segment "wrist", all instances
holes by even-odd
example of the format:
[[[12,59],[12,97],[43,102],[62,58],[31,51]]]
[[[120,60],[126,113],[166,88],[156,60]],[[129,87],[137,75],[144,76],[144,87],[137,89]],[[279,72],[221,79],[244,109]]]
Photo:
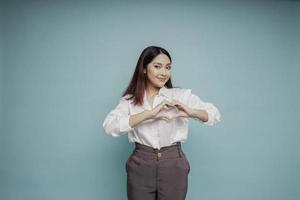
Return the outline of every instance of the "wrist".
[[[191,117],[193,117],[198,119],[204,122],[208,121],[208,112],[206,110],[200,109],[192,109],[191,113]]]
[[[194,109],[191,109],[190,113],[190,117],[195,118],[199,117],[198,116],[198,110]]]
[[[152,110],[145,110],[144,112],[145,116],[144,114],[145,120],[150,119],[153,117],[153,113]]]

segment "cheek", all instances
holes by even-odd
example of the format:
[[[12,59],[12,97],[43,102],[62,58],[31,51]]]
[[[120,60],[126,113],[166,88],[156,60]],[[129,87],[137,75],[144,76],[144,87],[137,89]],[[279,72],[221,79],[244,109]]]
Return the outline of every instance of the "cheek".
[[[150,66],[149,68],[148,66],[148,73],[151,74],[155,73],[155,68],[154,68]]]
[[[154,69],[155,70],[150,70],[150,74],[154,79],[159,73],[159,71]]]
[[[152,71],[148,73],[148,79],[154,81],[155,81],[156,77],[156,75],[157,74],[153,73],[153,71]]]

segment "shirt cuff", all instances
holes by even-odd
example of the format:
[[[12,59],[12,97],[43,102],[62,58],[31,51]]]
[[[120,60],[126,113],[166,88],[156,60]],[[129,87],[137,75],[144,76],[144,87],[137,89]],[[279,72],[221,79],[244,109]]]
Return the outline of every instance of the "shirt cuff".
[[[128,116],[125,116],[121,118],[120,119],[120,132],[128,132],[134,130],[134,128],[133,128],[129,125],[129,121],[130,115],[126,115]]]
[[[216,108],[214,109],[205,109],[208,114],[208,121],[204,122],[203,121],[201,122],[205,125],[212,126],[217,123],[221,121],[221,117],[219,113],[216,109]]]

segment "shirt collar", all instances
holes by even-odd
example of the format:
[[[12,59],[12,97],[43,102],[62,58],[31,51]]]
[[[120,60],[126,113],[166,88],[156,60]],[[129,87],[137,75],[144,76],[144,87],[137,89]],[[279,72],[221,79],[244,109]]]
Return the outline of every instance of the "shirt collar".
[[[163,86],[160,88],[160,89],[158,94],[161,95],[166,96],[164,97],[169,97],[169,89],[167,87]]]
[[[171,93],[170,94],[171,90],[165,86],[163,86],[159,89],[158,96],[163,96],[167,98],[168,99],[170,99]],[[147,97],[147,93],[145,90],[144,100],[143,107],[146,108],[149,106],[150,107],[150,105],[148,103]],[[145,105],[147,104],[148,106]]]
[[[162,96],[169,97],[170,96],[170,92],[168,88],[165,86],[163,86],[159,89],[158,96]],[[147,93],[145,90],[145,94],[144,97],[146,97]]]

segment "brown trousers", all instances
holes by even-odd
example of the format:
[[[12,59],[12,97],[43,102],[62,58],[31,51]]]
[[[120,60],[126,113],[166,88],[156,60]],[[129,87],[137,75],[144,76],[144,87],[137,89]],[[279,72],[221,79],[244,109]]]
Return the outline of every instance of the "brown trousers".
[[[127,194],[128,200],[184,200],[187,194],[188,182],[188,176],[190,169],[190,165],[181,147],[181,143],[178,141],[175,145],[163,147],[159,150],[139,143],[135,143],[135,149],[126,162],[127,182]]]

